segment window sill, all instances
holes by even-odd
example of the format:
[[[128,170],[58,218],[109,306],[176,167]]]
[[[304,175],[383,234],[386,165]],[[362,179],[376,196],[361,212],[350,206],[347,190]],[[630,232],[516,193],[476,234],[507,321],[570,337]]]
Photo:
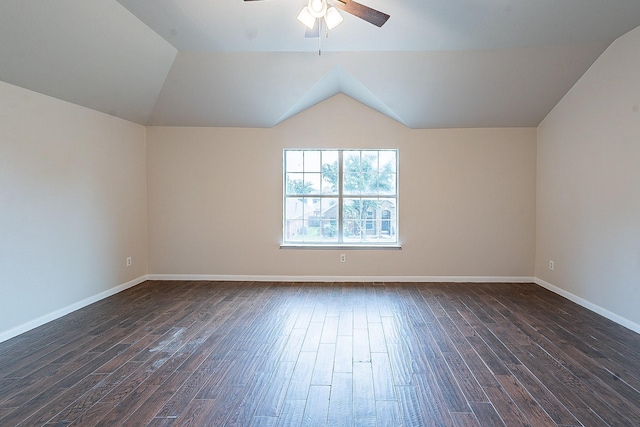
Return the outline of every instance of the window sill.
[[[281,244],[279,249],[300,249],[323,250],[401,250],[402,246],[399,244],[342,244],[336,245],[326,244]]]

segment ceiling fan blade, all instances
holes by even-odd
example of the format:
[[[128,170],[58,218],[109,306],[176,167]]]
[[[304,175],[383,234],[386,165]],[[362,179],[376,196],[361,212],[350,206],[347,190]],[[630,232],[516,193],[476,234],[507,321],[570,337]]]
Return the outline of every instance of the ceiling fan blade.
[[[334,0],[333,3],[335,7],[362,19],[378,27],[380,27],[386,23],[390,16],[391,15],[386,14],[354,1],[348,0]]]
[[[306,28],[305,34],[305,38],[315,38],[319,37],[320,33],[319,19],[316,19],[314,26],[312,29]]]

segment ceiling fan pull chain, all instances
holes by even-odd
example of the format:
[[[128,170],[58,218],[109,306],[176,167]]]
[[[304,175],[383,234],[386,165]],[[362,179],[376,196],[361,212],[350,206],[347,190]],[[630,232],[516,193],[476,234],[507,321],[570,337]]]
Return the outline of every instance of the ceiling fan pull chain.
[[[321,38],[320,33],[321,35],[322,20],[320,19],[318,19],[318,52],[320,57],[321,55]]]

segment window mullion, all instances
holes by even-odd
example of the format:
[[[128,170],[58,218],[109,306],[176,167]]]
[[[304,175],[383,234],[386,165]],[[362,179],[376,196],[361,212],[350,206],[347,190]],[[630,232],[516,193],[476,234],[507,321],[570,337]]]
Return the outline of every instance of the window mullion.
[[[341,245],[343,242],[343,172],[343,153],[341,149],[338,153],[338,210],[338,241]]]

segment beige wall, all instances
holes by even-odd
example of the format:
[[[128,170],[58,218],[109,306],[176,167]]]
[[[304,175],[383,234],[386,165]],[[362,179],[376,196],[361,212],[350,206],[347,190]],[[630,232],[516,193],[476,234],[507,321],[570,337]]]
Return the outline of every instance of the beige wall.
[[[640,213],[640,26],[613,43],[539,126],[538,138],[536,277],[571,295],[584,300],[588,306],[633,328],[626,320],[634,322],[637,329],[640,325]],[[555,260],[554,271],[548,269],[548,260]]]
[[[64,313],[67,308],[77,308],[78,304],[147,274],[146,210],[145,128],[104,114],[0,82],[0,339],[10,336]],[[128,255],[133,257],[133,267],[126,268],[125,259]]]
[[[534,271],[536,129],[493,129],[411,130],[343,95],[338,95],[270,129],[147,127],[149,269],[151,274],[357,277],[458,276],[507,277],[532,277]],[[282,231],[282,149],[295,147],[379,148],[384,147],[398,148],[400,169],[399,236],[403,250],[347,250],[347,263],[339,264],[339,250],[305,250],[279,249]]]

